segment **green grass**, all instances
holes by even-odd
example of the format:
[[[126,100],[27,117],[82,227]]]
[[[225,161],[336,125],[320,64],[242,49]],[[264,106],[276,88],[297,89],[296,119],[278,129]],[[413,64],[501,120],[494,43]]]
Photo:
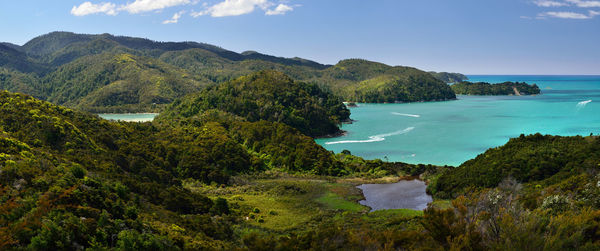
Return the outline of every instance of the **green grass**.
[[[258,208],[261,212],[257,213],[252,212],[256,219],[247,218],[246,223],[251,225],[280,231],[295,228],[309,221],[314,217],[321,213],[318,208],[312,208],[304,203],[301,199],[284,196],[273,196],[264,194],[258,195],[247,195],[240,194],[227,198],[232,203],[236,203],[242,206],[243,211],[250,211],[255,208]],[[256,220],[262,215],[264,222],[261,223]]]
[[[320,197],[315,200],[322,204],[326,207],[330,209],[347,211],[354,212],[366,211],[368,208],[356,202],[349,201],[345,199],[339,195],[333,192],[329,191]]]
[[[423,212],[422,210],[402,209],[389,209],[387,210],[379,210],[371,212],[367,215],[370,217],[379,217],[383,218],[400,217],[410,218],[423,216]]]
[[[368,213],[369,208],[358,203],[363,197],[360,189],[356,188],[354,183],[337,183],[336,181],[310,178],[292,177],[277,177],[275,178],[249,178],[238,186],[218,187],[203,185],[196,183],[186,183],[185,187],[193,191],[205,194],[214,199],[220,197],[227,199],[235,214],[242,216],[243,222],[238,230],[243,232],[254,231],[261,231],[283,233],[294,230],[301,230],[320,222],[324,219],[329,219],[334,221],[349,222],[360,219],[385,228],[404,228],[419,229],[419,220],[424,211],[405,209],[381,210]],[[263,223],[257,220],[262,217]]]
[[[302,228],[314,221],[340,212],[359,213],[368,211],[367,207],[360,205],[357,201],[362,198],[362,193],[351,184],[337,183],[321,179],[293,177],[279,177],[275,178],[248,178],[242,185],[226,187],[214,187],[188,181],[184,186],[192,191],[205,194],[214,199],[220,197],[227,199],[235,213],[242,216],[247,227],[280,232]],[[264,222],[257,222],[261,216]],[[255,207],[259,209],[258,213],[254,212]]]

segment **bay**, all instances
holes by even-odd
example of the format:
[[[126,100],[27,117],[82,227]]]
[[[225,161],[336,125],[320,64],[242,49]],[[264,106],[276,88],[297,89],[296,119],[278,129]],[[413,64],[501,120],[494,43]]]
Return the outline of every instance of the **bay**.
[[[523,81],[529,83],[536,83],[542,90],[542,94],[534,96],[458,96],[458,100],[451,101],[396,104],[360,104],[355,108],[351,108],[353,123],[343,125],[342,129],[347,131],[346,135],[335,138],[317,139],[316,142],[335,152],[349,150],[355,155],[370,159],[382,159],[392,161],[399,161],[416,164],[459,165],[491,148],[503,145],[511,138],[524,134],[540,133],[566,136],[600,134],[600,76],[480,76],[474,75],[469,77],[470,82],[483,81],[495,83],[507,81]]]
[[[109,120],[114,120],[130,122],[146,122],[153,121],[153,119],[159,114],[157,113],[126,113],[124,114],[98,114],[101,118]]]

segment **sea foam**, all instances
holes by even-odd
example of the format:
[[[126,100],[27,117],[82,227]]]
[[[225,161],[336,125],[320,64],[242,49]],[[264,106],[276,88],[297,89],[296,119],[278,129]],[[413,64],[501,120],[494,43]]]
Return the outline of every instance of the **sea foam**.
[[[413,130],[415,128],[413,127],[409,127],[395,132],[390,133],[382,134],[371,136],[369,136],[369,139],[365,140],[348,140],[331,142],[327,142],[324,144],[329,145],[335,144],[356,143],[364,143],[375,142],[384,141],[386,137],[398,135],[407,133]]]
[[[583,108],[584,107],[589,103],[593,101],[591,100],[585,100],[587,101],[582,101],[577,104],[578,109],[579,108]]]
[[[391,114],[399,116],[404,116],[418,118],[420,117],[420,115],[412,114],[401,113],[395,112],[391,112]]]

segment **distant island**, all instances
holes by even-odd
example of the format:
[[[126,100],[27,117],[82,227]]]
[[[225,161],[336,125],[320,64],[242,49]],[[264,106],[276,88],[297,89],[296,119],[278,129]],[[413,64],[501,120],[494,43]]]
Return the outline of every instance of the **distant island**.
[[[457,94],[466,95],[515,95],[519,96],[524,95],[535,95],[540,93],[540,88],[535,84],[529,84],[522,82],[507,82],[495,84],[491,84],[486,82],[480,82],[474,83],[465,81],[451,85],[452,90]]]
[[[460,73],[439,72],[438,72],[430,71],[429,73],[433,75],[436,78],[447,83],[455,83],[462,82],[468,80],[468,77]]]

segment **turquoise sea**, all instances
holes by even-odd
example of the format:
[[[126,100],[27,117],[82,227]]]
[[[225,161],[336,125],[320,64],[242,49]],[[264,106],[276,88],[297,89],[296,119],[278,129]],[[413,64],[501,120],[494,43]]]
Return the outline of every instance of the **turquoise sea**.
[[[148,122],[153,120],[158,114],[159,113],[128,113],[124,114],[98,114],[101,118],[109,120],[114,120],[130,122]]]
[[[525,134],[537,133],[557,135],[581,135],[600,134],[600,76],[486,76],[474,75],[468,77],[471,82],[482,81],[496,83],[507,81],[523,81],[531,84],[536,83],[542,90],[542,94],[535,96],[458,96],[458,100],[452,101],[397,104],[359,104],[359,107],[351,108],[353,123],[343,125],[342,129],[348,131],[347,135],[341,137],[315,140],[329,150],[340,152],[345,149],[350,150],[353,154],[369,159],[379,158],[383,160],[442,165],[459,165],[465,161],[475,157],[490,148],[504,145],[510,138]]]

